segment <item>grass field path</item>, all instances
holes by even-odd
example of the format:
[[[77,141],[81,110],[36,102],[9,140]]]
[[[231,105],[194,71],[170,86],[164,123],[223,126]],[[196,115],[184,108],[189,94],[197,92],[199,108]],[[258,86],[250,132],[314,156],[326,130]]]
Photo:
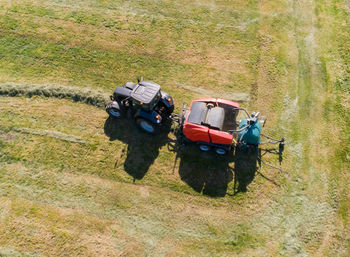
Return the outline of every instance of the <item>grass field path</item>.
[[[256,223],[262,225],[261,232],[266,234],[266,230],[270,230],[271,237],[276,239],[275,243],[271,243],[272,248],[279,248],[279,254],[290,256],[300,256],[315,255],[319,256],[330,255],[332,251],[337,251],[339,255],[345,255],[349,252],[346,248],[336,249],[334,245],[343,244],[336,238],[337,230],[336,225],[339,221],[332,200],[335,192],[331,185],[332,164],[327,161],[333,150],[325,146],[325,142],[330,136],[327,122],[323,115],[324,104],[327,98],[327,75],[321,64],[323,42],[320,43],[321,34],[319,30],[320,24],[318,20],[315,1],[309,0],[289,1],[285,4],[286,8],[284,12],[292,18],[289,28],[287,41],[280,40],[279,44],[288,48],[288,55],[292,63],[294,58],[295,68],[295,73],[285,75],[286,79],[295,82],[286,88],[282,81],[278,81],[275,86],[285,88],[281,90],[275,89],[284,97],[284,107],[279,115],[279,125],[286,136],[288,142],[286,147],[288,152],[286,175],[283,188],[276,197],[275,202],[268,208],[268,212],[264,212]],[[272,90],[270,85],[277,76],[266,76],[266,70],[262,70],[260,103],[264,102],[267,90]],[[263,34],[271,32],[272,26],[262,30]],[[262,1],[262,7],[266,6],[271,7],[268,1]],[[265,63],[272,60],[267,60],[271,54],[267,51]]]

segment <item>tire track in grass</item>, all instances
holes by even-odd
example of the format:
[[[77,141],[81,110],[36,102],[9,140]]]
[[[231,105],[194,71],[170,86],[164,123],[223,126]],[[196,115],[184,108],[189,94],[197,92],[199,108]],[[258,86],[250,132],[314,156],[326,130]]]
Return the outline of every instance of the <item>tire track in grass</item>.
[[[252,224],[256,226],[256,230],[270,239],[270,243],[274,246],[272,250],[265,249],[265,251],[276,251],[273,255],[278,254],[289,256],[306,256],[319,250],[323,245],[324,238],[327,238],[327,230],[331,229],[329,220],[331,220],[334,212],[328,201],[328,190],[327,167],[317,162],[325,157],[319,145],[323,123],[321,119],[314,119],[322,108],[325,91],[322,87],[322,72],[317,65],[318,59],[318,48],[315,38],[317,37],[316,20],[314,12],[315,4],[313,0],[301,0],[299,1],[286,1],[295,25],[294,31],[289,31],[294,35],[288,39],[288,43],[293,45],[297,54],[297,61],[296,68],[298,77],[285,93],[284,102],[285,107],[280,116],[280,126],[287,139],[286,149],[288,172],[285,176],[286,183],[276,197],[270,208],[256,218]],[[262,84],[267,84],[275,79],[274,74],[270,75],[262,74]],[[264,63],[272,58],[267,51]],[[268,33],[275,33],[270,28],[268,28]]]
[[[308,255],[312,250],[319,247],[327,230],[326,224],[328,219],[332,216],[332,209],[327,201],[328,183],[325,170],[316,163],[317,156],[314,154],[317,150],[318,130],[323,125],[313,119],[322,106],[322,90],[319,90],[319,84],[323,82],[318,77],[321,73],[316,64],[317,58],[317,46],[315,40],[316,30],[314,12],[315,6],[313,1],[305,0],[301,1],[293,2],[293,9],[295,22],[296,42],[298,53],[298,69],[297,106],[298,110],[296,117],[299,126],[290,129],[292,134],[299,134],[294,145],[292,142],[291,149],[297,147],[301,152],[295,160],[295,176],[291,185],[289,198],[286,204],[291,208],[291,212],[284,218],[282,223],[285,231],[282,242],[283,246],[281,253],[289,255]],[[300,130],[296,133],[292,130]]]
[[[322,127],[326,125],[319,116],[319,112],[323,109],[323,103],[325,100],[325,91],[324,70],[320,69],[319,63],[320,61],[319,50],[320,48],[317,43],[318,29],[316,28],[317,20],[315,13],[316,6],[314,0],[302,0],[299,5],[298,2],[294,3],[294,10],[297,21],[296,29],[297,33],[296,39],[299,55],[299,62],[298,66],[299,76],[297,97],[301,100],[299,106],[300,131],[306,136],[300,138],[303,145],[303,156],[302,165],[304,181],[302,182],[305,188],[306,198],[302,203],[303,209],[307,211],[302,217],[306,221],[300,224],[298,235],[300,244],[305,254],[316,251],[322,252],[322,248],[325,246],[324,241],[332,229],[331,224],[333,219],[334,211],[328,200],[328,196],[329,188],[327,174],[327,164],[322,164],[320,160],[327,160],[327,150],[319,146],[322,139]]]

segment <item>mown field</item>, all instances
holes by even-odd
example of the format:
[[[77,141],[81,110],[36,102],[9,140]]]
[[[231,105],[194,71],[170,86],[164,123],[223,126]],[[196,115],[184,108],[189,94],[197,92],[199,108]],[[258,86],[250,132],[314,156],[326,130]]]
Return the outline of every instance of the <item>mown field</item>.
[[[350,252],[350,130],[349,94],[350,89],[350,2],[346,0],[278,0],[274,1],[238,0],[157,1],[153,0],[130,1],[110,0],[1,0],[0,5],[0,256],[269,256],[349,256]],[[183,148],[178,145],[175,125],[156,138],[144,134],[130,121],[113,121],[89,96],[95,92],[102,95],[109,94],[117,86],[129,81],[135,81],[137,76],[157,82],[175,98],[176,111],[180,110],[182,103],[200,96],[220,96],[236,100],[251,111],[259,111],[269,118],[263,133],[287,139],[281,165],[276,154],[265,154],[264,160],[282,168],[282,172],[257,163],[251,156],[243,154],[222,157],[200,152],[194,145]],[[22,89],[32,90],[42,84],[56,97],[68,86],[80,89],[84,97],[68,97],[76,100],[36,96],[30,98],[3,91],[10,81]]]

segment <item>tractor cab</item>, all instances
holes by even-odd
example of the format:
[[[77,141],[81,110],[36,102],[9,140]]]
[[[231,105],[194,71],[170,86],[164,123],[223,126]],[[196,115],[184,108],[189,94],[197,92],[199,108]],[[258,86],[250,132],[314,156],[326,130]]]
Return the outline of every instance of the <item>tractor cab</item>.
[[[157,84],[153,82],[146,82],[142,81],[134,87],[130,94],[131,98],[132,98],[133,104],[136,107],[140,107],[143,109],[148,110],[152,110],[158,103],[161,98],[161,96],[160,85]]]

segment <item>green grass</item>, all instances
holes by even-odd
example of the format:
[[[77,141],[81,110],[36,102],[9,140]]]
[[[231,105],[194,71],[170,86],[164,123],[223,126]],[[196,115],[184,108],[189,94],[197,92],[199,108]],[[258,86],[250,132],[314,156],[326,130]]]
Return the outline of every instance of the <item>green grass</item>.
[[[324,40],[331,43],[324,48],[325,70],[327,71],[328,93],[326,102],[327,118],[330,124],[337,124],[330,127],[332,131],[336,130],[338,135],[332,134],[332,140],[335,144],[335,149],[334,153],[330,154],[330,159],[333,163],[333,170],[331,177],[333,184],[337,183],[332,194],[332,201],[335,206],[344,226],[345,234],[338,234],[342,241],[341,247],[349,249],[350,244],[350,240],[348,236],[350,230],[349,221],[350,207],[348,203],[350,193],[348,185],[350,179],[347,173],[350,161],[348,155],[350,148],[349,126],[350,122],[349,97],[349,80],[350,72],[349,68],[350,62],[350,47],[349,43],[350,35],[348,13],[342,6],[344,4],[349,6],[347,2],[337,1],[331,1],[325,5],[319,2],[318,3],[322,20],[325,24],[324,26],[328,31],[328,33],[323,34]],[[329,21],[324,21],[327,16]],[[333,67],[336,63],[337,68]]]
[[[245,61],[245,49],[254,47],[256,35],[257,22],[247,25],[247,30],[227,28],[231,20],[218,19],[218,15],[230,16],[231,12],[224,10],[224,6],[210,13],[201,14],[198,19],[199,26],[194,20],[196,16],[191,9],[191,18],[183,21],[189,24],[180,24],[176,21],[189,17],[178,17],[179,12],[167,14],[162,18],[155,19],[146,15],[142,17],[125,15],[121,9],[112,11],[113,16],[109,17],[98,8],[75,12],[67,15],[67,9],[58,7],[50,8],[43,6],[35,6],[31,5],[13,5],[2,18],[2,33],[3,40],[1,49],[7,57],[17,58],[21,55],[22,63],[17,59],[13,67],[13,61],[9,60],[4,67],[10,66],[8,72],[14,73],[20,78],[24,73],[26,77],[44,72],[57,79],[62,80],[69,75],[69,82],[77,84],[82,82],[110,88],[115,83],[120,83],[142,75],[149,78],[157,78],[161,74],[168,79],[160,81],[162,84],[171,85],[175,82],[184,82],[184,79],[191,84],[205,86],[211,83],[220,87],[234,83],[238,87],[248,87],[253,82],[246,74],[232,77],[230,74],[237,65],[228,63],[223,71],[214,65],[220,65],[221,59],[230,56],[237,56],[239,61]],[[233,25],[246,22],[257,17],[257,13],[252,12],[244,15],[234,15]],[[108,18],[119,21],[124,28],[119,31],[105,26],[102,21]],[[22,70],[26,63],[32,63],[33,59],[40,60],[41,66],[29,67]],[[214,56],[207,59],[207,50],[214,51]],[[77,33],[68,29],[73,26],[83,33]],[[45,23],[50,24],[45,32],[41,32]],[[89,17],[95,17],[96,24],[91,24]],[[234,44],[242,46],[244,42],[244,49],[236,48]],[[193,55],[194,61],[185,61]],[[75,77],[74,75],[83,73],[84,76]],[[231,38],[235,38],[236,43],[232,44]],[[23,65],[19,75],[19,65]],[[214,33],[205,33],[208,29]],[[165,10],[171,12],[170,6]],[[220,44],[222,48],[213,47]],[[8,45],[14,46],[9,50]],[[102,67],[98,71],[95,67]],[[31,47],[27,44],[29,39]],[[156,20],[155,25],[151,23]]]
[[[242,1],[183,1],[41,0],[16,1],[4,0],[0,6],[0,178],[0,255],[107,256],[295,256],[299,255],[346,256],[350,248],[349,231],[349,134],[349,29],[347,2],[342,0],[322,1]],[[104,110],[98,109],[115,87],[129,81],[135,81],[137,76],[157,82],[174,97],[177,112],[183,103],[199,96],[199,92],[214,92],[221,95],[239,93],[250,94],[250,102],[242,102],[252,111],[259,111],[268,118],[267,126],[263,128],[264,134],[287,138],[281,172],[263,166],[259,174],[251,171],[256,169],[251,156],[241,152],[239,160],[230,155],[223,158],[199,152],[196,146],[181,148],[176,144],[175,127],[157,137],[150,137],[140,132],[133,122],[109,120]],[[264,155],[264,161],[278,165],[278,156]]]

